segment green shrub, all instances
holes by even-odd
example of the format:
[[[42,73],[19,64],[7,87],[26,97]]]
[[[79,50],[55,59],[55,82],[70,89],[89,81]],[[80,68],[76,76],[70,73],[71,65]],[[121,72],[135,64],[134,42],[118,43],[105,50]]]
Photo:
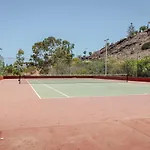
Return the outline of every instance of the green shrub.
[[[137,68],[138,76],[141,77],[150,77],[150,57],[148,56],[143,58],[139,60],[138,59]]]
[[[145,50],[150,49],[150,42],[148,42],[142,45],[142,50]]]
[[[143,32],[149,28],[146,26],[142,26],[139,28],[139,32]]]

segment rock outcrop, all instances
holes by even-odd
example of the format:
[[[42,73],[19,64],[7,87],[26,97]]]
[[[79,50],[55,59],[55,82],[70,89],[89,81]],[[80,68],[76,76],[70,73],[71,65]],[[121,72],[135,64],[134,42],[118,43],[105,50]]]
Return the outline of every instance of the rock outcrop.
[[[128,58],[134,58],[134,59],[138,58],[142,58],[146,56],[150,56],[150,49],[141,50],[144,43],[150,42],[150,29],[148,29],[148,30],[144,32],[140,32],[135,35],[135,36],[122,39],[119,41],[115,43],[108,46],[108,57],[111,56],[115,57],[119,59]],[[105,47],[95,52],[91,55],[91,59],[104,58],[106,53],[105,54],[106,50]]]

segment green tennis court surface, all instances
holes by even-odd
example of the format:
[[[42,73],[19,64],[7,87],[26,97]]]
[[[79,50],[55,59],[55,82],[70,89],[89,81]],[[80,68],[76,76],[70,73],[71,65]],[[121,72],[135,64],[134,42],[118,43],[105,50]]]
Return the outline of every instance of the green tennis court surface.
[[[123,81],[105,81],[97,79],[36,79],[33,80],[31,79],[26,81],[29,83],[32,88],[39,98],[43,98],[41,99],[48,98],[64,98],[83,97],[90,97],[109,96],[114,96],[133,95],[137,95],[150,94],[150,84],[134,83],[127,82]]]

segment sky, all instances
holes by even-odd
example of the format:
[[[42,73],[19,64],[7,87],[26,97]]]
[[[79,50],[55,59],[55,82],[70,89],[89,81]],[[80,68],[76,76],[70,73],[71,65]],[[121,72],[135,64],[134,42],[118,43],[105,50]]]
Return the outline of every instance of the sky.
[[[83,54],[84,49],[85,50],[94,52],[98,50],[103,47],[105,43],[104,40],[108,38],[110,43],[113,43],[127,36],[127,30],[131,21],[137,30],[140,26],[145,25],[150,21],[150,0],[144,0],[140,1],[136,0],[106,0],[108,1],[100,0],[55,0],[57,1],[51,0],[0,0],[0,47],[2,50],[0,53],[5,59],[5,61],[14,61],[9,58],[15,58],[16,54],[19,49],[23,49],[25,53],[25,57],[29,58],[32,53],[32,46],[36,42],[42,41],[45,38],[52,36],[63,39],[75,44],[75,47],[73,51],[75,55]]]

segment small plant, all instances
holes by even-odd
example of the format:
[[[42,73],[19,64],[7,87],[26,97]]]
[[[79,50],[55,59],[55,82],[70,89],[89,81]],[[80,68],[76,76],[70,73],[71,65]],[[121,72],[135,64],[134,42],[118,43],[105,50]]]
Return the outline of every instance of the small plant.
[[[148,43],[143,44],[141,49],[144,50],[150,49],[150,42],[146,42]]]

